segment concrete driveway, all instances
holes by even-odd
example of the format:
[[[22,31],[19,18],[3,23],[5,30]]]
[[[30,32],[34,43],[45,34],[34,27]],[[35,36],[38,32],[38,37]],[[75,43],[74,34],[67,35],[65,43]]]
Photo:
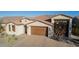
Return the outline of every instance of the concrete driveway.
[[[24,35],[21,37],[20,35],[19,38],[21,40],[17,41],[18,42],[14,45],[12,46],[15,47],[73,47],[73,45],[68,44],[64,42],[62,42],[51,39],[48,38],[43,36],[34,36],[36,35],[28,36]]]

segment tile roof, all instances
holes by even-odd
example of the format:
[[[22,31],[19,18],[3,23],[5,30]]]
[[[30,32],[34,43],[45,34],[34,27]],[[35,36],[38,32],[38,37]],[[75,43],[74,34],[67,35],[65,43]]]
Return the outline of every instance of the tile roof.
[[[43,23],[44,23],[48,25],[51,25],[52,27],[52,23],[46,21],[40,20],[36,20]]]
[[[23,18],[22,16],[7,16],[2,18],[2,23],[4,24],[11,23],[18,24],[22,24],[21,21]]]
[[[25,19],[27,19],[34,21],[26,24],[29,24],[37,21],[42,22],[46,24],[50,25],[52,24],[48,22],[43,20],[36,19],[30,18],[19,16],[7,16],[2,18],[2,23],[4,24],[13,23],[18,25],[19,24],[24,24],[20,21],[24,18]]]
[[[22,16],[10,16],[2,17],[2,23],[6,24],[9,23],[20,24],[24,24],[20,21],[23,19],[25,19],[32,20],[33,22],[37,21],[42,22],[49,25],[53,25],[52,24],[44,20],[51,19],[53,17],[60,15],[66,16],[67,17],[71,18],[73,17],[62,14],[59,14],[57,15],[44,15],[32,17],[27,17],[29,18]],[[31,23],[32,23],[32,22],[31,21]]]
[[[40,16],[36,16],[32,18],[40,20],[45,20],[50,19],[50,16],[46,15],[42,15]]]
[[[71,18],[73,17],[67,15],[61,14],[57,14],[55,15],[45,15],[37,16],[33,17],[34,19],[43,20],[51,19],[52,18],[59,15],[65,16]]]
[[[48,25],[52,26],[52,23],[42,20],[36,19],[31,19],[34,21],[26,24],[30,24],[35,22],[38,21]]]

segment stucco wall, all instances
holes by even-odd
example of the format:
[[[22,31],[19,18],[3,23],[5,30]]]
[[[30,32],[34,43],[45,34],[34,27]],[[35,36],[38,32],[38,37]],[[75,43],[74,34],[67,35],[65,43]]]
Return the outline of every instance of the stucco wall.
[[[18,35],[24,34],[25,32],[25,30],[24,25],[16,25],[16,30],[15,34]]]
[[[10,23],[6,25],[6,32],[7,34],[16,35],[20,35],[25,33],[24,25],[16,25],[12,23]],[[13,31],[9,31],[9,25],[15,25],[15,32]]]
[[[69,36],[71,39],[72,31],[72,19],[70,19],[69,24]]]
[[[25,24],[29,23],[34,21],[32,21],[27,19],[23,19],[20,21],[24,24]]]
[[[3,27],[7,25],[5,24],[1,24]]]
[[[51,38],[52,38],[53,34],[53,27],[52,26],[48,26],[48,37]]]
[[[37,21],[35,22],[34,22],[30,24],[27,25],[34,26],[50,26],[48,25],[38,21]]]
[[[4,29],[5,31],[6,29],[6,24],[1,24],[1,25]]]
[[[27,35],[31,35],[31,26],[29,25],[27,25]]]

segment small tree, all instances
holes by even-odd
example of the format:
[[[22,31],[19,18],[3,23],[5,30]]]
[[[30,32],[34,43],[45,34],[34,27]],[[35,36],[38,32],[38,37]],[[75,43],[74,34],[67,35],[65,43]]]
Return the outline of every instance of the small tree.
[[[0,19],[0,33],[4,31],[4,29],[2,25],[1,26],[2,22]]]
[[[75,18],[73,18],[72,25],[72,34],[75,35],[79,36],[79,18],[78,20],[75,16]]]

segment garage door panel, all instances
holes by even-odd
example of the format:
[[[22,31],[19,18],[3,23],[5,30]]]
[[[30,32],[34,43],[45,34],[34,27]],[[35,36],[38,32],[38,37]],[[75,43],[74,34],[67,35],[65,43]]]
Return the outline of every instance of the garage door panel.
[[[31,31],[33,32],[31,32],[33,36],[34,35],[41,35],[46,36],[47,34],[47,30],[48,32],[47,27],[43,27],[33,26],[32,27]]]

